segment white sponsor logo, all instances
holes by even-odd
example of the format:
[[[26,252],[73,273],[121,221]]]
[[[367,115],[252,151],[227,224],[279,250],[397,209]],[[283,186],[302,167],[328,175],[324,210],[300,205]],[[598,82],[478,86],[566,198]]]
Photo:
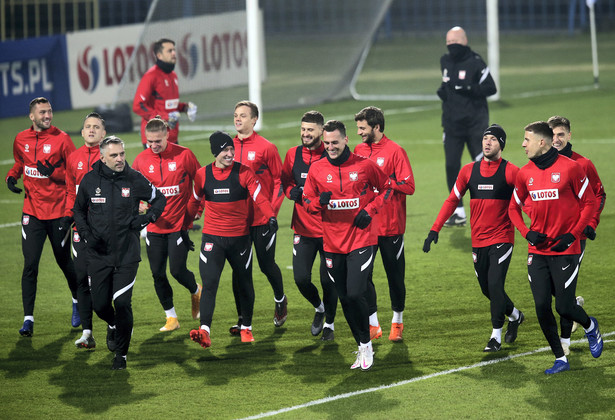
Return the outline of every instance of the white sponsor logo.
[[[176,196],[180,194],[180,189],[178,185],[177,185],[172,186],[158,187],[159,190],[165,197]]]
[[[478,190],[493,190],[494,188],[495,187],[491,184],[479,184],[478,186]]]
[[[176,171],[177,167],[177,166],[176,162],[169,162],[168,165],[168,170],[171,171]]]
[[[256,157],[256,152],[254,151],[248,151],[247,157],[249,161],[254,161]]]
[[[213,248],[213,243],[205,243],[204,250],[207,251],[211,251]]]
[[[352,198],[350,199],[339,199],[330,201],[327,207],[330,210],[344,210],[355,209],[359,208],[359,198]]]
[[[214,189],[214,195],[230,194],[230,189],[228,188],[224,188],[220,189]]]
[[[358,177],[358,173],[356,172],[350,172],[349,175],[350,180],[353,181],[357,181]]]
[[[535,190],[529,192],[532,199],[532,201],[559,200],[559,193],[558,189],[545,189],[543,190]]]
[[[307,173],[301,173],[301,177],[302,179],[306,179],[307,177]]]
[[[561,178],[561,176],[559,172],[557,173],[552,173],[551,176],[551,182],[554,183],[559,183]]]
[[[173,110],[178,108],[179,103],[179,99],[170,99],[165,101],[165,109],[168,110]]]
[[[126,187],[123,187],[121,193],[122,197],[130,197],[130,188]]]
[[[51,152],[51,145],[49,144],[44,144],[43,147],[43,152],[46,154],[50,154]]]
[[[368,249],[364,249],[360,251],[357,253],[361,254],[365,253],[367,250]]]
[[[25,165],[24,170],[24,174],[29,177],[34,178],[40,178],[38,179],[48,178],[48,177],[43,175],[39,172],[37,168],[30,167]]]
[[[569,266],[570,268],[570,264],[569,264],[564,267],[562,267],[562,271],[565,271]]]
[[[102,204],[106,203],[106,198],[104,197],[91,197],[91,202],[97,204]]]

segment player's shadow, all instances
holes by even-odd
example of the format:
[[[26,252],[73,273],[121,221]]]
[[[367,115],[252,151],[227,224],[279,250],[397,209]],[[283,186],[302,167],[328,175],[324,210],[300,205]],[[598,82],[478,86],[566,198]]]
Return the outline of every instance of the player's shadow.
[[[449,239],[450,246],[454,248],[462,251],[466,251],[471,248],[471,244],[470,229],[468,225],[464,227],[453,227],[447,228],[447,231],[450,232]]]
[[[299,349],[294,352],[291,359],[283,363],[281,369],[288,375],[299,377],[303,383],[310,384],[328,384],[330,377],[327,373],[338,370],[342,367],[347,367],[344,358],[341,354],[339,348],[339,344],[334,341],[323,341],[318,337],[309,336],[306,340],[314,340],[310,344]]]
[[[47,343],[39,349],[35,349],[32,341],[40,339],[42,335],[34,337],[18,337],[15,341],[15,346],[9,353],[7,359],[0,359],[0,370],[6,372],[6,379],[22,378],[28,375],[31,371],[52,369],[58,366],[61,362],[58,361],[65,343],[72,338],[73,333],[69,332],[64,336],[60,337],[54,341]],[[9,386],[5,383],[4,386]]]

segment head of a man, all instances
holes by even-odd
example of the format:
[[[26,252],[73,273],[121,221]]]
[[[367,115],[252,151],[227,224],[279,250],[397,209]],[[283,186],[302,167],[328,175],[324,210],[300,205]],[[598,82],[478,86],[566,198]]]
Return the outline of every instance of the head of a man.
[[[464,46],[468,46],[468,41],[466,33],[463,28],[459,26],[455,26],[448,31],[446,35],[446,45],[457,44]]]
[[[106,135],[106,130],[105,121],[99,113],[93,112],[87,115],[84,120],[82,129],[81,134],[87,147],[92,147],[98,145]]]
[[[497,161],[501,157],[501,153],[505,146],[506,142],[506,134],[502,127],[497,124],[493,124],[484,131],[482,146],[484,159],[492,161]]]
[[[168,145],[168,139],[169,135],[168,130],[168,125],[166,121],[162,120],[160,116],[156,116],[148,121],[145,127],[145,135],[148,147],[152,150],[153,153],[158,154],[164,152]]]
[[[324,116],[318,111],[313,111],[315,110],[304,113],[301,119],[301,140],[303,146],[309,149],[315,149],[319,147],[322,141],[323,128],[324,124]]]
[[[382,139],[384,131],[385,123],[384,115],[381,109],[373,106],[368,106],[355,115],[354,120],[356,121],[357,129],[357,133],[362,139],[363,143],[377,143]]]
[[[125,157],[124,142],[119,137],[113,136],[109,136],[104,138],[100,144],[101,161],[110,169],[115,172],[122,172],[125,167]]]
[[[235,128],[239,134],[246,137],[251,135],[259,116],[259,111],[257,105],[249,101],[240,101],[235,105],[234,112],[234,124]]]
[[[29,105],[29,117],[33,124],[33,129],[36,131],[40,131],[45,130],[51,127],[51,123],[53,118],[53,113],[51,105],[48,99],[43,97],[39,97],[32,100]]]
[[[228,133],[220,131],[216,131],[209,137],[212,154],[215,156],[215,166],[222,169],[232,166],[235,153],[233,139]]]
[[[553,140],[553,132],[546,121],[538,121],[528,124],[525,128],[524,139],[522,145],[529,159],[533,159],[542,155],[551,149]]]
[[[348,139],[345,126],[341,121],[335,120],[328,120],[323,127],[323,143],[330,159],[335,159],[340,157],[348,143]]]
[[[559,151],[563,150],[567,146],[571,139],[570,122],[567,118],[560,116],[553,116],[547,121],[550,127],[553,131],[553,146]]]
[[[176,54],[175,42],[169,39],[163,38],[153,43],[153,51],[156,58],[161,61],[168,64],[176,64],[177,59]]]

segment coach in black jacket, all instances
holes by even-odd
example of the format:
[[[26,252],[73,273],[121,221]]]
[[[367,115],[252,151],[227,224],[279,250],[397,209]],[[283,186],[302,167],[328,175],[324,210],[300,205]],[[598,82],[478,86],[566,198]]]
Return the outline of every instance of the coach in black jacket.
[[[446,174],[449,191],[454,187],[457,176],[461,167],[461,157],[466,143],[473,160],[480,160],[482,156],[482,144],[483,132],[489,125],[489,113],[486,98],[496,93],[497,89],[494,81],[490,74],[489,69],[481,57],[470,49],[465,31],[460,27],[454,27],[448,31],[446,38],[448,53],[443,55],[440,61],[442,76],[442,83],[437,93],[442,101],[442,112],[443,140],[445,155]],[[466,217],[461,200],[455,212],[447,221],[446,226],[465,225]]]
[[[141,258],[139,233],[141,229],[158,218],[164,210],[166,199],[144,176],[129,167],[125,161],[124,142],[117,137],[111,136],[103,139],[100,146],[101,160],[94,164],[91,171],[84,176],[79,186],[73,211],[76,225],[80,238],[88,244],[88,274],[91,280],[91,291],[93,308],[99,317],[108,323],[107,344],[109,350],[116,353],[111,369],[124,369],[133,326],[131,302],[132,290]],[[141,200],[149,203],[150,207],[146,214],[139,215],[139,204]]]

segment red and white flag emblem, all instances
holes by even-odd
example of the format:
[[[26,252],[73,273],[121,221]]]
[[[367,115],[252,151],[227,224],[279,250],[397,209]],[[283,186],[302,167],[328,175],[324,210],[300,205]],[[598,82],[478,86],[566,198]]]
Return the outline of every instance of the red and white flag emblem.
[[[333,267],[332,260],[333,259],[327,258],[326,259],[326,264],[327,268],[331,268]]]
[[[122,188],[122,197],[130,197],[130,188]]]
[[[207,251],[211,251],[213,248],[213,243],[205,243],[204,250]]]
[[[350,172],[349,175],[351,181],[357,181],[358,177],[358,173],[356,171],[354,172]]]
[[[561,177],[559,172],[555,173],[551,173],[551,182],[554,183],[559,183],[561,178]]]

